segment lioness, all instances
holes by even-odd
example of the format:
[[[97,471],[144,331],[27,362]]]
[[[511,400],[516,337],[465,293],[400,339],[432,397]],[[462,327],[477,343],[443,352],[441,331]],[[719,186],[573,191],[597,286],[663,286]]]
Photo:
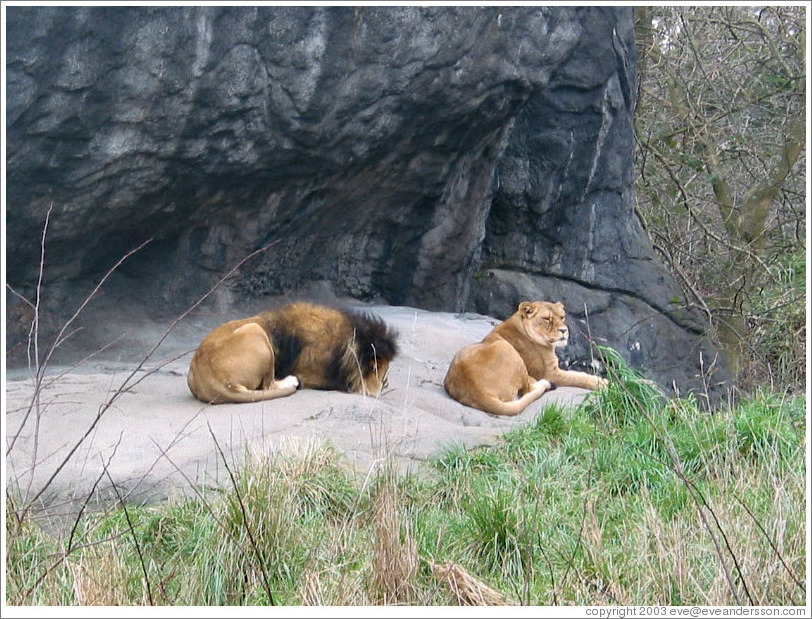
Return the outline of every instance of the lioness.
[[[444,382],[445,389],[453,398],[466,405],[497,415],[516,415],[546,392],[557,385],[596,389],[608,383],[605,379],[585,373],[560,369],[555,349],[566,345],[568,341],[568,328],[565,322],[564,304],[538,301],[520,303],[516,313],[493,329],[481,342],[465,347],[456,354],[451,363]]]
[[[191,392],[200,400],[211,404],[254,402],[288,396],[301,387],[377,395],[384,386],[390,363],[397,353],[396,334],[380,318],[370,314],[299,302],[248,318],[229,322],[217,328],[203,340],[192,358],[187,380]]]

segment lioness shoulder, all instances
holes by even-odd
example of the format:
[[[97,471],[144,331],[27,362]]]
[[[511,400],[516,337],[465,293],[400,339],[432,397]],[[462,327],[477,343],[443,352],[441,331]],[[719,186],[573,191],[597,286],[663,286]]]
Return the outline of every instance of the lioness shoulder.
[[[229,322],[217,328],[203,340],[193,356],[187,378],[188,387],[199,400],[212,403],[262,401],[290,395],[298,388],[332,389],[355,393],[378,394],[384,386],[390,363],[397,353],[397,334],[381,318],[368,313],[303,302],[298,302],[248,318]]]
[[[605,384],[605,379],[582,372],[561,370],[555,349],[567,345],[569,333],[563,304],[540,301],[526,301],[521,303],[515,313],[492,330],[482,341],[465,347],[454,356],[445,377],[444,386],[450,396],[463,404],[497,415],[516,415],[557,385],[596,389]]]

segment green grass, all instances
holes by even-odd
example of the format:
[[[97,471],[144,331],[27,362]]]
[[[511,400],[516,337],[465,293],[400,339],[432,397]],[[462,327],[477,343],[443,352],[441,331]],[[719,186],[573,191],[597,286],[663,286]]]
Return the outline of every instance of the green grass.
[[[705,413],[693,399],[669,399],[616,358],[609,358],[612,387],[592,395],[577,409],[549,406],[527,424],[508,433],[498,445],[478,448],[450,447],[416,475],[396,475],[386,466],[370,478],[359,479],[348,470],[343,457],[326,443],[284,453],[250,453],[231,485],[194,500],[114,510],[110,515],[85,515],[71,537],[49,535],[31,522],[17,523],[10,502],[7,508],[7,604],[339,605],[376,604],[448,605],[485,591],[517,603],[540,605],[575,604],[673,605],[802,604],[805,598],[805,399],[762,391],[727,410]],[[470,578],[466,588],[452,587],[437,568],[454,564]]]

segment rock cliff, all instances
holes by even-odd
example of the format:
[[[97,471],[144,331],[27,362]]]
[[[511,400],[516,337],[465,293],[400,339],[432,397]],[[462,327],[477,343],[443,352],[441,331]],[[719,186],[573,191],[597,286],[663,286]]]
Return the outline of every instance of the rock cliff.
[[[237,306],[247,296],[288,294],[319,281],[338,294],[361,300],[447,311],[473,311],[504,318],[525,298],[563,300],[572,315],[572,359],[589,357],[588,337],[613,347],[663,386],[723,392],[729,373],[706,335],[707,321],[692,309],[656,256],[635,214],[633,117],[636,89],[633,8],[601,7],[27,7],[7,7],[7,283],[32,299],[39,272],[40,240],[49,208],[43,295],[50,316],[68,316],[110,266],[146,239],[151,241],[123,264],[105,286],[167,316],[188,306],[250,252],[269,245],[222,287],[217,300]],[[24,306],[8,292],[10,345],[27,335]],[[700,377],[714,363],[715,375]]]

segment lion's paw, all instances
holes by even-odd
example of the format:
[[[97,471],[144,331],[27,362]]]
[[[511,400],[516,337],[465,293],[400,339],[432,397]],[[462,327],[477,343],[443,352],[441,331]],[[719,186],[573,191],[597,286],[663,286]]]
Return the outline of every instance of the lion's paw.
[[[290,375],[278,382],[278,386],[285,388],[289,387],[293,387],[298,390],[301,386],[300,380],[294,375]]]
[[[540,390],[544,392],[554,389],[555,387],[551,382],[545,379],[541,379],[535,382],[534,390]]]

